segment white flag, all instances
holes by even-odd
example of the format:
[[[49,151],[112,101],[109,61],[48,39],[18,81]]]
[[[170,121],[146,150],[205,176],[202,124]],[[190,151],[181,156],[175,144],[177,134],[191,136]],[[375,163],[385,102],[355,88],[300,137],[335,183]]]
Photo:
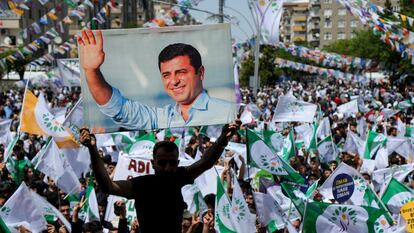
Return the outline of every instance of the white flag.
[[[364,146],[364,141],[360,138],[354,133],[352,131],[348,131],[347,136],[344,147],[344,151],[347,152],[355,154],[358,154],[359,156],[363,156],[365,147]]]
[[[357,113],[358,111],[358,102],[357,100],[353,100],[349,102],[341,105],[337,107],[337,112],[342,113],[348,116],[354,113]]]
[[[271,1],[267,0],[263,0],[259,1],[255,1],[257,6],[255,8],[258,19],[258,22],[262,25],[261,32],[262,39],[264,44],[274,44],[279,42],[279,29],[280,21],[283,11],[283,6],[284,0],[275,0]]]
[[[80,73],[76,70],[71,68],[65,64],[65,63],[69,62],[65,59],[57,59],[57,63],[60,74],[60,79],[63,85],[66,86],[71,87],[80,86]]]
[[[10,131],[10,127],[12,120],[4,120],[0,122],[0,144],[2,144],[5,148],[12,140],[12,136]]]
[[[44,218],[41,211],[38,209],[34,199],[32,197],[31,192],[24,182],[20,186],[15,192],[0,209],[0,216],[4,221],[9,228],[16,228],[21,225],[28,229],[33,233],[39,233],[47,229],[47,223]]]
[[[289,96],[285,95],[280,97],[278,102],[272,122],[309,122],[309,123],[313,122],[317,107],[317,105],[298,100],[293,96]]]
[[[68,194],[71,193],[77,193],[81,191],[81,186],[77,177],[69,163],[66,158],[65,154],[61,151],[52,139],[39,153],[41,153],[35,165],[35,169],[39,170],[46,175],[54,179],[58,187]]]
[[[251,233],[256,231],[255,223],[255,217],[251,214],[240,187],[237,180],[236,176],[234,174],[233,179],[233,191],[231,207],[231,217],[235,227],[237,233]]]

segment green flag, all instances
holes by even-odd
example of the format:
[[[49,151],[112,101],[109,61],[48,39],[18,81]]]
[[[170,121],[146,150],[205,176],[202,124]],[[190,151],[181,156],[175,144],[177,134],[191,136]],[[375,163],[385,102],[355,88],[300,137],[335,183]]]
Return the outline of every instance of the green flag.
[[[365,206],[345,205],[331,204],[320,202],[313,202],[307,204],[304,218],[303,233],[327,233],[340,232],[349,233],[366,232],[370,233],[383,232],[391,226],[392,222],[387,221],[386,213],[378,209]]]
[[[156,141],[154,133],[151,131],[151,132],[146,134],[139,138],[132,144],[126,148],[128,154],[138,154],[136,155],[148,154],[152,155],[154,146]]]
[[[278,154],[281,156],[284,161],[289,162],[290,158],[294,157],[295,155],[295,143],[293,135],[293,128],[289,133],[287,137],[285,138],[282,151],[282,152]]]
[[[252,166],[262,169],[275,175],[282,176],[290,180],[294,181],[298,183],[303,183],[304,181],[303,177],[296,171],[286,162],[282,159],[272,150],[270,146],[266,144],[262,138],[256,133],[248,128],[247,133],[247,151],[248,163]]]
[[[1,217],[0,218],[0,232],[3,233],[11,233],[9,229]]]
[[[301,215],[302,216],[304,216],[305,208],[305,203],[308,202],[308,198],[306,197],[304,193],[303,193],[295,187],[287,183],[283,182],[282,181],[281,186],[282,188],[285,192],[294,205]]]
[[[414,194],[413,190],[412,190],[397,180],[393,178],[391,178],[391,179],[381,198],[381,199],[390,211],[391,213],[395,214],[399,214],[400,212],[400,208],[404,205],[409,202],[414,201]]]
[[[365,145],[364,156],[365,159],[372,159],[380,148],[385,146],[387,142],[387,139],[385,135],[373,131],[369,131]]]
[[[83,221],[86,223],[94,221],[99,221],[99,213],[97,200],[95,191],[94,188],[93,177],[92,175],[89,179],[88,185],[86,189],[85,196],[86,202],[80,211],[79,215],[82,216]]]
[[[225,191],[221,182],[220,178],[217,176],[217,189],[215,205],[215,222],[214,227],[217,232],[222,233],[236,233],[235,227],[230,215],[231,215],[231,204],[229,199]]]

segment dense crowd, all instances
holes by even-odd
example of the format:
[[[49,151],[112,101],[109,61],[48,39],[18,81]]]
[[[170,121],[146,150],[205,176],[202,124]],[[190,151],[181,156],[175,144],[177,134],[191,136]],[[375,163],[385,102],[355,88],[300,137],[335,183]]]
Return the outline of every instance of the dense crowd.
[[[343,162],[357,169],[373,188],[371,173],[362,169],[363,155],[344,150],[349,130],[365,140],[370,129],[391,137],[411,137],[408,130],[414,123],[414,117],[411,104],[414,99],[414,84],[393,84],[385,80],[373,80],[365,86],[351,81],[319,78],[299,81],[288,81],[260,88],[255,95],[252,89],[242,88],[239,117],[248,105],[251,109],[255,121],[242,125],[239,132],[246,128],[250,128],[259,131],[269,130],[278,131],[286,137],[290,130],[301,124],[294,122],[284,124],[272,122],[273,117],[280,95],[293,95],[298,99],[318,105],[318,115],[329,118],[334,145],[338,154],[338,160],[327,161],[319,158],[318,151],[307,151],[304,146],[296,149],[294,157],[290,159],[290,164],[305,180],[304,191],[316,181],[320,186],[332,173],[339,163]],[[108,204],[107,195],[102,192],[95,180],[95,189],[98,205],[100,221],[84,222],[78,215],[85,202],[82,198],[89,181],[90,171],[79,178],[83,190],[78,195],[79,202],[74,205],[67,199],[67,194],[60,190],[53,179],[36,170],[30,162],[47,142],[45,137],[23,133],[12,149],[11,156],[15,163],[14,172],[10,172],[4,159],[8,144],[3,143],[0,152],[0,193],[0,208],[6,202],[23,181],[33,191],[42,196],[60,211],[72,226],[72,232],[116,232],[140,232],[138,219],[132,219],[129,223],[126,214],[126,205],[124,201],[116,201],[115,206],[116,221],[105,221],[105,212]],[[257,211],[252,193],[260,190],[262,184],[258,185],[255,181],[258,172],[249,167],[243,156],[233,157],[234,151],[228,150],[216,164],[223,167],[220,177],[231,199],[232,189],[232,177],[237,176],[250,212],[256,215]],[[182,225],[182,233],[215,232],[214,227],[215,193],[203,196],[209,210],[202,213],[191,213],[188,209],[184,213]],[[24,90],[16,88],[3,92],[0,96],[0,119],[11,120],[10,129],[12,137],[18,133]],[[65,109],[66,114],[74,105],[80,97],[79,89],[62,88],[54,89],[42,87],[32,89],[36,96],[43,92],[52,112],[56,109]],[[185,146],[185,153],[194,159],[214,142],[214,138],[201,133],[200,128],[194,128],[195,133]],[[350,114],[337,113],[337,107],[350,101],[358,95],[361,100],[358,112]],[[412,150],[410,157],[393,152],[388,157],[388,167],[412,163]],[[101,149],[100,153],[105,163],[108,173],[113,176],[117,164],[113,154]],[[47,233],[68,231],[60,220],[48,223]],[[245,134],[241,133],[232,137],[231,142],[245,144],[246,140]],[[413,176],[409,175],[404,181],[408,186],[414,188]],[[300,231],[301,218],[291,220],[294,227]],[[265,232],[269,229],[257,221],[257,232]],[[281,181],[280,177],[272,176],[270,185],[277,185]],[[321,195],[316,191],[313,201],[322,201]],[[31,232],[20,225],[19,232]],[[409,107],[400,107],[405,100]],[[300,136],[295,132],[294,139],[299,140]],[[284,232],[283,228],[274,232]],[[169,136],[164,140],[173,140]]]

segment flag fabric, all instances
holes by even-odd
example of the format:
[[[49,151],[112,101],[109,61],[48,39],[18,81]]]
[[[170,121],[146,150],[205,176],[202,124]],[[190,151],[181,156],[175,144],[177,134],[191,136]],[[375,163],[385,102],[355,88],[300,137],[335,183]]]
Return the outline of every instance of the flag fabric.
[[[385,147],[387,142],[387,139],[385,135],[373,131],[369,131],[365,145],[364,154],[363,158],[368,159],[372,159],[380,149]]]
[[[358,171],[346,164],[342,162],[321,186],[320,185],[319,191],[325,199],[334,199],[341,203],[351,204],[359,206],[371,206],[376,208],[385,209],[385,207],[381,201],[376,195],[367,182]]]
[[[406,159],[409,160],[413,158],[413,150],[412,145],[409,138],[401,137],[387,137],[387,147],[388,155],[393,154],[391,153],[395,152],[402,156]]]
[[[6,224],[0,216],[0,232],[7,233],[11,233],[11,232],[7,226]]]
[[[271,146],[272,147],[274,151],[279,152],[284,148],[284,143],[285,139],[282,134],[279,133],[274,131],[268,130],[264,130],[263,133],[264,140],[266,144]]]
[[[395,166],[389,168],[379,169],[375,170],[372,174],[372,178],[374,186],[377,188],[381,186],[387,181],[391,179],[391,177],[395,178],[397,181],[402,182],[407,176],[409,174],[414,170],[414,163],[410,163],[405,165]]]
[[[404,110],[408,108],[413,107],[414,105],[410,100],[404,100],[406,101],[399,102],[397,106],[398,109],[400,110]]]
[[[278,103],[276,107],[274,116],[271,122],[306,122],[311,123],[313,122],[317,107],[317,105],[298,100],[294,96],[288,95],[279,97]]]
[[[57,66],[60,74],[59,79],[62,83],[63,86],[74,87],[80,86],[80,73],[65,64],[65,59],[57,59]]]
[[[6,146],[11,142],[13,138],[10,131],[10,127],[12,120],[3,120],[1,121],[0,122],[0,144],[3,144],[1,145]]]
[[[85,196],[86,203],[85,204],[82,208],[79,214],[82,216],[83,221],[86,223],[94,221],[100,221],[98,206],[98,204],[94,187],[93,179],[92,175],[89,179],[88,185],[86,189]]]
[[[391,179],[381,198],[383,202],[387,207],[391,213],[395,214],[399,214],[400,213],[400,209],[401,207],[409,202],[414,201],[414,194],[413,190],[412,190],[397,180],[393,178],[391,178]]]
[[[337,152],[334,143],[332,139],[332,135],[330,125],[329,119],[330,118],[326,117],[322,119],[322,120],[316,131],[316,133],[317,149],[322,162],[329,162],[337,159]]]
[[[341,105],[337,107],[337,112],[339,113],[343,113],[343,114],[348,116],[354,113],[357,113],[358,111],[358,102],[357,100],[353,100],[349,102]]]
[[[35,168],[54,180],[59,188],[63,190],[66,194],[75,193],[79,193],[81,190],[81,186],[78,178],[67,160],[65,155],[58,147],[54,140],[50,140],[42,149],[39,153],[38,159],[36,157],[36,162],[32,162],[35,164]]]
[[[69,231],[70,233],[71,231],[71,225],[68,221],[62,214],[59,210],[58,210],[43,197],[36,193],[32,191],[30,191],[33,199],[36,206],[41,212],[44,217],[47,221],[48,222],[54,222],[59,219],[65,226]]]
[[[364,206],[346,205],[330,204],[322,202],[313,202],[307,204],[306,210],[304,218],[303,233],[321,233],[344,232],[352,233],[355,232],[365,232],[369,233],[380,232],[386,232],[392,223],[387,218],[385,213],[375,208]]]
[[[248,108],[245,107],[240,117],[240,121],[242,122],[242,125],[249,124],[251,124],[255,122],[255,120],[251,112]]]
[[[215,219],[214,217],[215,222],[214,226],[215,230],[219,233],[236,233],[236,228],[231,216],[232,214],[232,207],[229,199],[219,177],[217,175],[217,188],[215,206]]]
[[[255,221],[255,217],[251,214],[237,179],[236,175],[233,175],[233,190],[231,206],[231,217],[234,224],[235,229],[237,233],[251,233],[256,231]]]
[[[284,0],[278,0],[274,1],[266,0],[256,1],[255,12],[256,10],[257,19],[261,26],[261,30],[262,42],[265,44],[274,44],[279,42],[279,28],[281,17],[283,13],[283,6]]]
[[[304,142],[305,148],[308,151],[313,151],[317,149],[316,136],[316,124],[305,124],[295,127],[295,129],[296,133],[300,135],[300,136]],[[292,137],[293,139],[293,134]]]
[[[4,221],[9,228],[10,229],[14,229],[21,225],[22,225],[27,229],[34,233],[39,233],[47,229],[47,223],[44,218],[41,211],[38,209],[34,199],[32,197],[31,192],[24,182],[20,186],[7,201],[0,209],[0,216]]]
[[[248,163],[255,167],[262,169],[275,175],[282,176],[299,183],[303,183],[304,179],[287,163],[282,159],[267,145],[265,143],[262,138],[253,131],[247,128],[247,145]]]
[[[127,149],[128,152],[126,153],[133,155],[152,155],[153,153],[153,149],[155,145],[156,140],[155,136],[153,132],[151,132],[139,138],[128,148]]]
[[[290,130],[288,135],[284,140],[283,146],[282,150],[277,153],[284,161],[289,163],[291,158],[295,156],[296,154],[295,146],[295,142],[293,136],[293,130]]]
[[[349,130],[347,134],[347,137],[344,146],[343,151],[359,155],[360,156],[364,155],[364,141],[354,133],[353,132]]]
[[[262,226],[267,226],[272,225],[272,232],[283,229],[285,225],[285,220],[283,217],[286,213],[282,211],[281,210],[277,202],[273,199],[271,195],[267,194],[268,193],[253,192],[253,194],[257,211],[258,219]]]
[[[21,116],[21,124],[20,131],[36,135],[53,136],[57,142],[60,147],[77,145],[71,134],[68,130],[64,128],[62,124],[56,120],[52,113],[50,113],[43,95],[41,92],[38,98],[30,91],[26,90]],[[68,144],[69,141],[73,144]]]
[[[287,183],[283,182],[282,181],[281,186],[287,195],[291,200],[294,205],[301,215],[302,216],[304,216],[305,208],[305,203],[308,202],[308,199],[304,193],[303,193],[293,186]]]

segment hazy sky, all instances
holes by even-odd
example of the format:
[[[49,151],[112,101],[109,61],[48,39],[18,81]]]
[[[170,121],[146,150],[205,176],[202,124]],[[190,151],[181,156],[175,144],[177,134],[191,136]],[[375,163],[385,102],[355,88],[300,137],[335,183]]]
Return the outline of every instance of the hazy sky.
[[[249,37],[254,34],[247,21],[248,20],[255,31],[254,22],[252,16],[248,7],[247,0],[225,0],[225,5],[229,8],[224,8],[224,13],[237,18],[239,25],[236,25],[234,22],[232,25],[232,37],[236,39],[239,42],[245,41]],[[214,12],[218,13],[219,4],[219,0],[205,0],[200,2],[197,8]],[[210,24],[219,22],[216,20],[208,20],[209,14],[195,11],[190,11],[192,16],[205,24]],[[229,20],[224,20],[227,22]]]

